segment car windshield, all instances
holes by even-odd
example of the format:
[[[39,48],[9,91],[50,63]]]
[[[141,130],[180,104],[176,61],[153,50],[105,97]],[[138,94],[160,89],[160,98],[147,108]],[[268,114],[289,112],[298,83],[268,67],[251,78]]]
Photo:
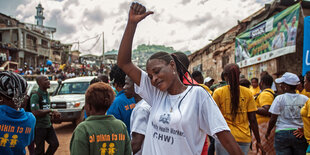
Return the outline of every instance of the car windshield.
[[[89,85],[89,82],[78,82],[76,83],[66,83],[62,84],[61,88],[58,93],[59,95],[68,94],[85,94],[86,91]]]

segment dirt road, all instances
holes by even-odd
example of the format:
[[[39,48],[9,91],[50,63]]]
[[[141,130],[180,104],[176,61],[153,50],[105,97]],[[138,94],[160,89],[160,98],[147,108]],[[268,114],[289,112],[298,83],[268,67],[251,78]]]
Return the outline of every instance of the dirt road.
[[[70,142],[72,134],[75,128],[75,126],[70,122],[66,122],[64,123],[58,124],[54,124],[54,128],[56,132],[59,142],[59,147],[55,154],[56,155],[70,155]]]
[[[55,155],[70,155],[70,142],[72,134],[75,128],[75,126],[70,122],[64,122],[66,123],[56,124],[53,125],[57,135],[59,142],[59,147],[56,152]],[[46,150],[48,145],[48,144],[46,142],[45,147]],[[29,154],[27,148],[27,155]]]

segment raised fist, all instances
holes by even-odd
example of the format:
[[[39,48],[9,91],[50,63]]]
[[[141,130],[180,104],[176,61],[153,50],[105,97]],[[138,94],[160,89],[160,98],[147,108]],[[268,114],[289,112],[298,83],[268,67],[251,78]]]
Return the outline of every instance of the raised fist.
[[[153,14],[153,12],[151,11],[147,11],[146,13],[146,8],[142,5],[138,3],[134,2],[131,5],[129,13],[129,18],[128,22],[131,23],[137,24],[138,23],[142,20],[147,16],[151,14]]]

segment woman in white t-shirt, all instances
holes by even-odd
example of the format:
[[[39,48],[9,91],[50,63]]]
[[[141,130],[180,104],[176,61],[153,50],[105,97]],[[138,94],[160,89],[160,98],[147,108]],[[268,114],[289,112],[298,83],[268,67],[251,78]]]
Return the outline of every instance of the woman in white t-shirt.
[[[304,155],[306,151],[307,147],[307,140],[303,137],[300,138],[295,136],[295,132],[299,130],[298,129],[303,127],[303,124],[300,112],[301,109],[307,101],[309,97],[296,93],[297,86],[300,82],[298,76],[292,73],[286,72],[282,77],[275,80],[275,82],[280,84],[284,94],[277,96],[274,100],[269,110],[270,113],[272,114],[269,123],[267,132],[265,137],[268,138],[272,129],[276,124],[276,129],[274,146],[277,154],[294,155]]]
[[[177,73],[181,64],[176,57],[164,52],[160,52],[153,55],[149,58],[146,65],[147,73],[143,71],[134,65],[131,60],[131,53],[133,37],[138,23],[147,16],[154,12],[148,11],[147,13],[145,7],[137,3],[132,3],[129,14],[129,18],[120,47],[118,55],[118,65],[136,84],[135,91],[152,107],[148,122],[142,154],[146,154],[150,155],[155,154],[167,155],[178,154],[184,154],[188,155],[193,154],[200,155],[206,138],[206,134],[216,137],[221,141],[229,153],[234,154],[243,154],[230,132],[230,130],[219,109],[209,93],[199,86],[185,86],[179,78]]]

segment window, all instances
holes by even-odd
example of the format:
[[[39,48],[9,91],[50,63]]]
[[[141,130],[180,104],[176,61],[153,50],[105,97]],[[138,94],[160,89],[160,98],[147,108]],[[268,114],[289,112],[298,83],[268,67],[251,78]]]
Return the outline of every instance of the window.
[[[41,42],[43,48],[48,48],[48,42],[47,41],[42,39]]]
[[[89,82],[78,82],[76,83],[65,83],[62,85],[60,90],[58,94],[60,95],[65,94],[85,94],[86,91],[89,85]]]
[[[230,56],[226,55],[222,57],[222,68],[224,68],[229,62],[229,57]]]

